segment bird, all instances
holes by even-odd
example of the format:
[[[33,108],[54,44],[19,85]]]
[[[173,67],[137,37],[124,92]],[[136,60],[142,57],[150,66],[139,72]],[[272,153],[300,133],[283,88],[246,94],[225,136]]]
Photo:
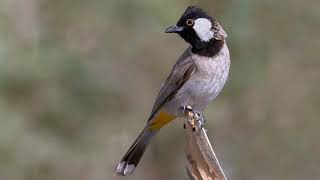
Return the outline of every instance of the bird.
[[[141,133],[136,139],[117,165],[114,172],[115,175],[125,176],[133,173],[152,138],[156,135],[163,126],[175,119],[185,115],[184,110],[191,110],[201,115],[210,102],[216,98],[223,88],[228,78],[230,66],[230,59],[229,50],[226,43],[227,34],[217,20],[210,16],[198,6],[188,6],[181,16],[176,24],[166,29],[164,33],[176,33],[189,44],[189,45],[174,65],[170,73],[165,81],[162,85],[154,103],[153,107],[147,122]]]

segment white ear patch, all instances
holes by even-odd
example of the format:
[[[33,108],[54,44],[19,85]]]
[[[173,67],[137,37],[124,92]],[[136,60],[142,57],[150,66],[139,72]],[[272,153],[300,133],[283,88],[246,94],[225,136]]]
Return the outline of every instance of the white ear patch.
[[[201,40],[206,42],[210,41],[213,37],[215,32],[211,31],[212,26],[211,21],[205,18],[199,18],[195,20],[194,25],[193,27],[196,33]]]

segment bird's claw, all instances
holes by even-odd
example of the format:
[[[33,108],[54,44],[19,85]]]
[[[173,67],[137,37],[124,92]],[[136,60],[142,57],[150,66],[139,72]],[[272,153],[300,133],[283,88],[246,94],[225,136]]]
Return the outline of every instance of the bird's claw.
[[[199,112],[195,111],[194,111],[192,107],[188,105],[185,106],[183,106],[182,109],[183,113],[187,115],[192,118],[190,118],[188,119],[188,123],[192,128],[193,131],[197,131],[201,130],[204,126],[206,120],[205,119],[204,115]],[[184,127],[185,129],[185,124]]]
[[[206,119],[205,121],[205,116],[203,114],[196,112],[196,118],[195,119],[197,122],[198,129],[201,130],[204,126]]]

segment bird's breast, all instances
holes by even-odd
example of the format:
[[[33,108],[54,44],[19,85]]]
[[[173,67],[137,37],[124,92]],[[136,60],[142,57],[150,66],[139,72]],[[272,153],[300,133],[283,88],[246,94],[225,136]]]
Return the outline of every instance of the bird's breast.
[[[221,49],[223,50],[216,56],[209,58],[207,57],[197,56],[194,61],[197,67],[196,71],[194,73],[188,82],[186,83],[183,91],[188,92],[189,98],[190,103],[199,108],[199,110],[203,110],[208,104],[211,101],[218,95],[224,86],[228,77],[230,65],[230,59],[228,50],[226,46]]]
[[[192,81],[193,86],[195,86],[197,90],[194,93],[199,96],[205,96],[205,98],[211,99],[213,98],[220,92],[224,85],[227,79],[229,70],[229,63],[223,61],[228,61],[226,60],[209,59],[202,62],[199,62],[197,67],[198,67],[196,72]]]
[[[179,107],[186,105],[190,105],[196,110],[200,112],[204,110],[209,103],[211,101],[219,94],[223,87],[228,77],[230,62],[229,53],[226,45],[217,56],[211,58],[200,56],[194,55],[194,62],[197,67],[195,71],[176,94],[171,101],[167,103],[166,108],[167,111],[177,116],[181,115]]]

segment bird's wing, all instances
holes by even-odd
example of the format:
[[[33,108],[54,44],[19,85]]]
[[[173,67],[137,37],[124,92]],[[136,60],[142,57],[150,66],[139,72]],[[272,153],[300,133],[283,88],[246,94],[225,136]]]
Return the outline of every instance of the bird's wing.
[[[160,108],[167,102],[172,99],[172,98],[183,85],[191,76],[192,74],[196,69],[196,65],[195,65],[192,57],[190,51],[189,47],[181,56],[173,67],[171,71],[171,72],[162,86],[157,97],[150,115],[149,120],[150,121]]]

